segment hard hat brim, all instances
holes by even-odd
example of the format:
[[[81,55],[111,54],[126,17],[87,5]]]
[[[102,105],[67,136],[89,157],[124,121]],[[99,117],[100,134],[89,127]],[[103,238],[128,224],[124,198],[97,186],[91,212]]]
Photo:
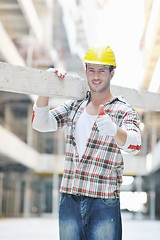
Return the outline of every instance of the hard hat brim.
[[[87,64],[87,63],[95,65],[100,65],[109,66],[113,66],[114,70],[116,67],[116,66],[108,64],[107,62],[94,61],[86,60],[84,58],[83,62]]]

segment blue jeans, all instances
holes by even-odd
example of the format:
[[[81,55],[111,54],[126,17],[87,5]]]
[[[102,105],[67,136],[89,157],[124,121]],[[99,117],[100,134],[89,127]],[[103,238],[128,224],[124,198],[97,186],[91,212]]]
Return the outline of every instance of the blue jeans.
[[[59,214],[59,220],[60,240],[121,240],[122,238],[121,216],[120,209],[120,204],[119,199],[107,199],[93,198],[82,196],[78,196],[66,194],[62,193],[60,201]]]

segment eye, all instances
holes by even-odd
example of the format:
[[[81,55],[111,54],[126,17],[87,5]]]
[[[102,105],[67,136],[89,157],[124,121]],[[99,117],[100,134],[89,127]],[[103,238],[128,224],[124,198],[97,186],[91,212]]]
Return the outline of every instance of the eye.
[[[92,73],[95,71],[92,69],[88,69],[89,72]]]
[[[98,71],[100,72],[98,73],[104,73],[106,71],[102,69]]]

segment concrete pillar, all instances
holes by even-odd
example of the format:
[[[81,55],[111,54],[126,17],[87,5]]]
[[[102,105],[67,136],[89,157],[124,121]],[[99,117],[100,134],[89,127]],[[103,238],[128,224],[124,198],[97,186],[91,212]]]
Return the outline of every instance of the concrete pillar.
[[[0,216],[2,216],[2,208],[3,194],[3,182],[4,174],[2,173],[0,173]]]
[[[37,151],[41,150],[39,148],[38,140],[39,142],[39,132],[34,130],[32,127],[31,123],[32,119],[33,105],[34,104],[29,104],[31,105],[28,105],[27,122],[27,141],[28,145],[37,150]],[[43,136],[42,134],[41,138]]]
[[[150,184],[150,218],[151,220],[155,220],[155,219],[156,213],[155,215],[156,207],[156,198],[155,183],[155,179],[151,179]]]
[[[44,181],[41,181],[40,184],[40,189],[41,187],[40,194],[40,199],[39,214],[41,214],[45,212],[46,205],[45,207],[45,192],[46,194],[45,189],[45,185]]]
[[[14,214],[15,216],[20,215],[21,198],[21,182],[19,178],[17,177],[19,176],[15,176],[15,180],[16,178],[15,182],[14,201]]]
[[[152,150],[154,148],[157,143],[157,121],[156,114],[152,113],[152,117],[150,118],[152,122]]]
[[[136,179],[136,188],[137,192],[142,192],[143,190],[142,185],[143,181],[142,180],[142,176],[137,176]],[[142,219],[142,212],[140,211],[138,211],[136,215],[138,219]]]
[[[58,216],[59,206],[59,177],[58,173],[54,172],[53,175],[53,182],[52,197],[52,213],[54,217],[57,217]]]
[[[11,105],[10,104],[6,104],[5,107],[5,128],[12,131],[13,125],[14,127],[15,119],[12,112]]]
[[[33,108],[31,103],[29,106],[28,104],[28,108],[27,121],[27,142],[32,148],[34,144],[33,141],[34,143],[33,133],[33,129],[31,125],[32,114]]]
[[[31,202],[31,195],[30,180],[30,175],[26,175],[25,178],[25,183],[24,198],[24,212],[23,210],[24,217],[28,217],[30,216]]]

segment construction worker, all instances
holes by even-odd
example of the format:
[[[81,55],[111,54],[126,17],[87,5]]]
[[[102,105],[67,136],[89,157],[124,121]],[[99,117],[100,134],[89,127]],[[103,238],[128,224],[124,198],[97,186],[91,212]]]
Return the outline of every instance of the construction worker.
[[[60,240],[118,240],[122,239],[121,213],[120,210],[120,189],[124,165],[121,150],[134,154],[139,153],[141,146],[141,137],[139,125],[140,121],[134,109],[121,97],[113,96],[110,90],[110,82],[114,75],[114,71],[116,64],[114,53],[108,45],[104,47],[91,47],[88,51],[83,61],[86,67],[86,75],[90,91],[87,92],[85,100],[72,100],[55,109],[50,110],[48,103],[49,98],[40,96],[37,100],[34,106],[33,128],[41,132],[55,131],[67,125],[66,147],[65,166],[61,185],[60,189],[61,195],[59,210],[59,218]],[[49,69],[49,71],[56,72],[59,77],[65,78],[66,73],[56,69]]]

